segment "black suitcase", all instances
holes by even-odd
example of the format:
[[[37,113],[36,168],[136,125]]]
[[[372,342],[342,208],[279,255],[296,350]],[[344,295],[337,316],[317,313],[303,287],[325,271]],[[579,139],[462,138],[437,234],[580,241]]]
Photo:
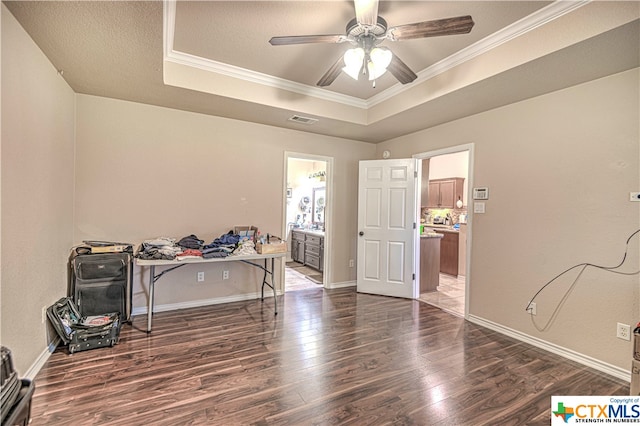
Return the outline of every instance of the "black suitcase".
[[[63,342],[67,345],[70,353],[97,348],[114,346],[118,342],[121,325],[120,313],[105,313],[94,316],[81,316],[71,298],[66,297],[61,299],[47,309],[47,315],[50,321]]]
[[[90,248],[81,247],[73,250],[69,260],[69,282],[67,296],[72,298],[76,305],[81,316],[99,315],[106,312],[119,312],[123,321],[130,321],[131,313],[131,285],[133,268],[132,263],[132,255],[126,252],[116,253],[91,254]]]
[[[6,417],[16,401],[19,395],[21,388],[21,382],[18,377],[17,373],[14,368],[10,350],[3,346],[0,349],[1,364],[0,379],[0,420],[4,426],[4,423]]]
[[[30,423],[31,415],[31,402],[35,387],[35,383],[27,379],[22,379],[20,382],[18,397],[14,405],[5,413],[3,410],[3,416],[6,415],[3,421],[2,425],[13,426],[17,425],[22,426],[26,426]]]

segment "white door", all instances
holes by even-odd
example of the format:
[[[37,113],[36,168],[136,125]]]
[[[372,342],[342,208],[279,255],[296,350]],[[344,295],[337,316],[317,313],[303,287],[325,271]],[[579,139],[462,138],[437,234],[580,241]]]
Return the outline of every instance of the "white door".
[[[392,160],[381,160],[361,161],[359,167],[357,291],[367,293],[407,298],[415,298],[417,294],[415,283],[415,250],[416,238],[415,222],[417,215],[416,203],[417,197],[417,173],[420,168],[416,159],[394,159]]]

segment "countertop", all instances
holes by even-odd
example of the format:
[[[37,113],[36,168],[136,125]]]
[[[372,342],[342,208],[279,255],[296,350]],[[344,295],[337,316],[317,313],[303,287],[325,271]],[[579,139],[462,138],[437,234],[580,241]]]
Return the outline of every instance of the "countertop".
[[[433,232],[429,232],[420,235],[420,238],[443,238],[444,236],[445,235]]]
[[[291,231],[309,234],[317,236],[324,236],[324,231],[316,230],[305,229],[297,228],[293,228],[293,230]]]
[[[420,224],[423,226],[425,230],[430,229],[432,229],[438,232],[442,232],[459,233],[459,231],[451,226],[447,225],[431,224]]]

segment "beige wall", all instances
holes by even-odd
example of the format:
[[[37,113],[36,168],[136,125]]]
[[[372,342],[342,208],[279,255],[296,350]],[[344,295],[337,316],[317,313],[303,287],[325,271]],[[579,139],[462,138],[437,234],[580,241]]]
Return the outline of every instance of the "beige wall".
[[[487,186],[491,190],[485,213],[472,216],[472,250],[470,282],[470,314],[503,327],[574,351],[626,370],[630,370],[631,344],[615,337],[616,322],[634,325],[640,318],[640,276],[623,276],[589,268],[583,273],[554,322],[545,332],[538,331],[525,311],[528,301],[541,286],[563,270],[581,262],[613,266],[622,259],[627,238],[640,227],[640,203],[629,203],[629,192],[640,189],[639,114],[639,73],[637,69],[452,122],[377,145],[379,157],[384,150],[390,150],[396,158],[473,142],[475,150],[473,186]],[[572,273],[547,289],[537,300],[536,322],[544,326],[576,273]],[[632,240],[624,271],[639,270],[638,235]]]
[[[355,258],[357,170],[359,160],[375,157],[374,145],[157,107],[78,94],[77,123],[76,190],[74,242],[86,239],[104,239],[139,243],[145,239],[161,236],[180,238],[192,233],[209,242],[237,225],[255,225],[263,232],[281,235],[283,223],[285,151],[334,157],[334,214],[338,219],[331,228],[332,247],[330,284],[353,280],[353,268],[348,268],[348,259]],[[156,287],[155,305],[169,307],[210,299],[229,298],[258,291],[257,271],[240,263],[184,268],[162,278]],[[134,310],[146,307],[147,271],[136,268],[134,288]],[[230,280],[222,282],[222,267],[230,270]],[[205,283],[195,282],[198,270],[205,272]]]
[[[86,238],[134,241],[162,235],[180,237],[194,232],[208,241],[238,224],[255,224],[266,232],[282,232],[284,151],[334,157],[334,221],[332,225],[331,283],[355,280],[355,270],[348,268],[348,259],[355,258],[357,163],[390,148],[395,158],[467,143],[475,145],[474,186],[489,186],[491,194],[485,215],[476,215],[470,225],[473,241],[470,283],[470,313],[474,317],[628,370],[631,344],[615,338],[615,322],[632,324],[640,318],[640,278],[586,270],[551,326],[544,332],[537,331],[524,309],[531,295],[560,271],[582,261],[614,266],[621,259],[626,238],[640,226],[640,204],[627,202],[629,192],[639,188],[638,69],[449,123],[375,146],[362,143],[127,102],[74,94],[2,5],[2,224],[1,343],[11,348],[19,371],[24,374],[44,351],[47,340],[40,309],[66,293],[66,262],[70,246]],[[167,306],[210,298],[217,299],[255,291],[254,276],[243,266],[231,267],[231,279],[222,284],[220,267],[205,267],[205,283],[195,283],[195,269],[178,270],[158,281],[156,303]],[[537,321],[543,324],[570,281],[565,280],[549,288],[539,299]],[[146,277],[136,272],[134,308],[145,306]],[[639,269],[638,238],[631,245],[626,270]]]
[[[2,188],[1,227],[2,256],[1,261],[1,344],[11,349],[16,368],[22,376],[46,348],[48,341],[46,334],[47,327],[41,322],[42,306],[48,306],[66,294],[66,262],[72,241],[74,170],[74,119],[75,95],[47,59],[22,29],[7,9],[2,4],[2,103],[1,184]]]

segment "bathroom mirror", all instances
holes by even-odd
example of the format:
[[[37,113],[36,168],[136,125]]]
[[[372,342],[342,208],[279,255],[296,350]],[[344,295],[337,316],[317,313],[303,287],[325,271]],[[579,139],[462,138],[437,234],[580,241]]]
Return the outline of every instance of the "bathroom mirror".
[[[314,188],[313,191],[312,213],[313,217],[312,222],[320,227],[323,227],[325,217],[324,213],[326,201],[326,187],[320,187],[318,188]]]

